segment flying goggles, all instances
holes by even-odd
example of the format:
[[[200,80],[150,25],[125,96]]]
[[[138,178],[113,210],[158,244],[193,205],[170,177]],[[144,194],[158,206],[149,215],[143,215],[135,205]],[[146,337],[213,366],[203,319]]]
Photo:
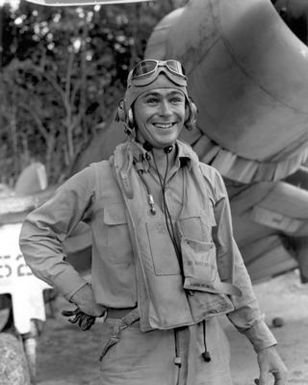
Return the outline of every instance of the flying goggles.
[[[171,81],[180,86],[187,87],[187,78],[184,69],[182,65],[179,61],[171,59],[169,60],[163,61],[151,59],[147,59],[140,62],[134,67],[130,73],[128,80],[128,88],[132,85],[137,86],[145,86],[151,83],[157,78],[160,73],[164,73]]]

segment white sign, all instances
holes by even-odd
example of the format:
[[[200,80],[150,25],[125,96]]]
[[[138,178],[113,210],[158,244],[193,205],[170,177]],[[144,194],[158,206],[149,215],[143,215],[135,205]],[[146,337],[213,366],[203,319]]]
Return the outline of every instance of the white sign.
[[[45,320],[45,307],[43,297],[43,291],[50,287],[46,283],[35,277],[28,266],[27,266],[19,248],[19,236],[21,228],[21,224],[11,224],[0,226],[0,294],[10,294],[12,299],[15,326],[19,333],[24,334],[29,332],[31,327],[31,319]]]

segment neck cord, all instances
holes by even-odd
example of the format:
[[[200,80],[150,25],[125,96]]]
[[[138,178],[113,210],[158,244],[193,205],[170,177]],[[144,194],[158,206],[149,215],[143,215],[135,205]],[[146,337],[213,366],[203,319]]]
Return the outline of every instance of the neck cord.
[[[146,182],[143,176],[143,171],[140,169],[137,170],[137,171],[143,184],[144,185],[147,192],[148,203],[150,207],[150,211],[152,215],[156,215],[156,212],[154,199],[152,194],[150,188]]]
[[[211,357],[210,353],[207,348],[206,337],[206,320],[204,320],[202,321],[203,327],[203,335],[204,347],[204,351],[202,352],[202,356],[205,362],[209,362],[211,361]]]
[[[156,160],[154,155],[152,151],[153,161],[154,159],[155,170],[158,176],[162,191],[163,203],[163,211],[164,213],[166,226],[171,240],[173,244],[175,250],[179,265],[181,273],[182,279],[184,279],[184,271],[182,257],[181,252],[179,248],[177,243],[173,224],[172,219],[167,203],[165,195],[166,184],[168,172],[169,164],[169,159],[167,151],[166,154],[166,168],[163,180],[159,172]]]

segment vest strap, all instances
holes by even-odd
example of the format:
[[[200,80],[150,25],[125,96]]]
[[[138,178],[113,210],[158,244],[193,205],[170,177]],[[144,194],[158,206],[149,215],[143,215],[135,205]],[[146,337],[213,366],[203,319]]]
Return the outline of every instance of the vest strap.
[[[198,285],[198,291],[210,292],[217,293],[217,292],[226,294],[227,295],[241,296],[242,294],[241,290],[233,284],[225,282],[215,282],[210,285],[204,284],[203,285],[199,284]],[[196,290],[196,284],[192,285],[185,283],[185,288],[189,290]]]

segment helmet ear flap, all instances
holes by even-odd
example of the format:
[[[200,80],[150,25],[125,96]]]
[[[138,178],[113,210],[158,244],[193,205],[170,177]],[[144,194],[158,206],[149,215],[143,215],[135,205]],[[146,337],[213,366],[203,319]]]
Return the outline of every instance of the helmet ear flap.
[[[116,120],[123,123],[124,125],[124,130],[126,134],[134,136],[133,134],[134,132],[134,120],[133,113],[131,108],[127,111],[124,100],[121,100],[118,105],[117,111]]]
[[[118,105],[117,112],[117,120],[126,124],[130,127],[133,127],[134,125],[134,120],[133,113],[131,107],[127,112],[124,100],[121,100]]]
[[[131,108],[128,110],[127,117],[127,122],[129,126],[130,127],[134,127],[134,118],[132,109]]]
[[[121,100],[118,105],[117,109],[117,113],[116,120],[122,122],[126,122],[126,112],[124,100]]]
[[[196,124],[197,116],[197,112],[198,112],[196,104],[193,102],[191,98],[188,99],[187,108],[187,116],[185,121],[185,125],[188,130],[191,130],[195,128]]]

